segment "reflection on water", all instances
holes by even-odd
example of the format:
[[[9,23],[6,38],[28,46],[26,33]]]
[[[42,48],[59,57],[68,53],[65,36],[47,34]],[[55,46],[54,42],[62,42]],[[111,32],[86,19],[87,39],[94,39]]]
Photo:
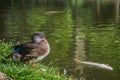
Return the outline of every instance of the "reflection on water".
[[[77,35],[76,33],[76,39],[75,37],[76,41],[76,44],[75,42],[76,47],[75,48],[75,52],[74,59],[77,59],[81,61],[85,61],[86,58],[85,51],[86,53],[85,48],[85,43],[84,38],[85,40],[85,35],[82,33],[81,32],[78,26],[76,28]],[[76,75],[73,76],[76,78],[77,78],[81,80],[86,80],[86,77],[83,75],[85,75],[84,71],[85,67],[85,65],[81,64],[77,61],[73,60],[75,61],[75,69],[73,70],[74,72],[74,74],[77,74],[79,74],[75,76]]]
[[[46,64],[51,63],[49,62],[54,62],[57,67],[61,70],[67,70],[67,74],[77,80],[109,80],[107,79],[114,80],[119,80],[120,76],[119,71],[120,73],[120,61],[119,63],[120,55],[120,30],[119,26],[120,22],[119,19],[120,9],[119,11],[120,4],[120,0],[72,0],[68,2],[67,0],[48,0],[50,1],[44,0],[11,0],[7,1],[5,0],[1,0],[0,3],[0,40],[6,39],[5,40],[5,42],[15,42],[13,43],[19,42],[23,43],[24,42],[29,41],[30,36],[33,32],[40,31],[44,32],[51,46],[51,51],[50,55],[42,61]],[[81,65],[74,61],[75,58],[82,60],[92,61],[94,62],[105,63],[110,65],[114,67],[114,71],[106,71],[92,67]]]

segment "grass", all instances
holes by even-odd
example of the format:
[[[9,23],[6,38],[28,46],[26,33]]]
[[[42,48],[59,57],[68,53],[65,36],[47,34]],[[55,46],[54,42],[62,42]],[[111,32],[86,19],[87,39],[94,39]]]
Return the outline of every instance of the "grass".
[[[14,80],[70,80],[68,77],[60,74],[58,69],[54,67],[46,66],[41,63],[36,63],[35,67],[32,67],[32,66],[28,64],[29,65],[25,65],[24,63],[16,61],[14,61],[10,59],[5,59],[4,56],[7,56],[10,52],[11,54],[10,46],[12,45],[10,42],[10,44],[2,42],[0,42],[0,72],[1,72],[5,73],[8,78],[12,78]]]

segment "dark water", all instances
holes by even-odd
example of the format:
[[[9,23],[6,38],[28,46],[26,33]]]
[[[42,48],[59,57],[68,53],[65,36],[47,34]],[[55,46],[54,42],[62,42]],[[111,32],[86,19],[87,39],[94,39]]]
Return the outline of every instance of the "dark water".
[[[11,42],[16,43],[18,42],[23,43],[30,40],[30,38],[31,34],[37,31],[40,31],[45,33],[48,40],[51,46],[51,51],[48,57],[46,57],[43,61],[44,64],[49,64],[52,62],[53,66],[57,66],[62,72],[67,71],[67,74],[77,80],[119,80],[120,78],[120,26],[119,28],[120,20],[120,8],[120,1],[118,0],[69,0],[71,1],[63,0],[10,0],[1,0],[0,3],[0,40],[5,40],[5,42]],[[91,61],[95,62],[108,64],[112,66],[114,69],[113,71],[108,71],[94,67],[90,67],[78,64],[78,63],[72,60],[76,58],[82,60]]]

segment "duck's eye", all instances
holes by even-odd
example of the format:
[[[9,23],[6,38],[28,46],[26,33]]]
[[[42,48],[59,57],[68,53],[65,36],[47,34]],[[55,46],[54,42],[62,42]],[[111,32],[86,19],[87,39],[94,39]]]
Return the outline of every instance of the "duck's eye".
[[[43,35],[40,35],[39,38],[43,38]]]
[[[42,38],[42,36],[37,36],[40,38]]]

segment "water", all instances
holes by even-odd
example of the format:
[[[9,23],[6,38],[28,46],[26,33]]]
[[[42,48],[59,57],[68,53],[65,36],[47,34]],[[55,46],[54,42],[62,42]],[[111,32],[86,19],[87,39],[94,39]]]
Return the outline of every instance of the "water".
[[[119,11],[120,1],[118,0],[73,0],[69,1],[63,0],[53,0],[49,1],[43,0],[8,0],[10,1],[5,0],[1,0],[0,3],[0,40],[4,40],[6,42],[11,42],[16,43],[18,42],[23,43],[29,41],[30,39],[31,34],[37,31],[45,32],[46,36],[46,37],[49,42],[51,46],[51,51],[49,55],[42,62],[45,64],[49,64],[52,62],[53,66],[57,66],[60,70],[62,72],[67,71],[67,74],[77,80],[119,80],[120,78],[120,61],[119,63],[120,57],[120,30],[119,23],[120,25],[119,15],[120,9]],[[95,62],[108,64],[112,66],[114,69],[113,71],[108,71],[94,67],[84,66],[86,65],[81,65],[73,60],[77,58],[81,60],[91,61]]]

